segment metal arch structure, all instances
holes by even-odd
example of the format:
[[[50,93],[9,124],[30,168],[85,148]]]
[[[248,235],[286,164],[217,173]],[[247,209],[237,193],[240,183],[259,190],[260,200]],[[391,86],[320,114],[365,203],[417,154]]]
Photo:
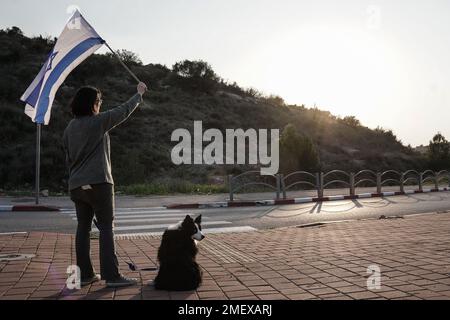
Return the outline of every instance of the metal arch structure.
[[[283,199],[287,199],[287,193],[286,195],[287,190],[288,190],[297,185],[309,185],[313,187],[316,191],[319,185],[319,173],[314,174],[304,171],[297,171],[289,174],[285,176],[281,174],[281,186],[283,194]],[[310,183],[312,182],[302,180],[296,181],[286,186],[286,182],[288,179],[297,175],[303,175],[301,174],[311,177],[317,182],[313,183]]]
[[[438,172],[427,170],[420,172],[413,170],[409,170],[402,172],[395,170],[388,170],[381,172],[365,169],[356,173],[339,170],[332,170],[325,173],[321,172],[313,173],[305,171],[296,171],[286,175],[280,174],[264,176],[273,179],[274,183],[262,182],[261,179],[260,171],[248,171],[235,176],[229,174],[228,179],[230,197],[230,201],[234,201],[234,193],[249,186],[260,186],[276,191],[276,199],[280,199],[280,194],[283,194],[283,199],[287,199],[287,191],[291,190],[294,186],[303,185],[309,186],[317,190],[317,198],[323,198],[326,187],[338,183],[342,184],[349,188],[349,196],[355,196],[355,188],[364,183],[369,183],[377,187],[377,193],[381,195],[383,186],[389,183],[393,183],[399,187],[401,192],[405,192],[404,188],[408,183],[417,182],[419,187],[419,191],[422,192],[425,183],[430,182],[434,183],[434,189],[439,189],[439,182],[447,179],[447,183],[450,188],[450,170],[442,170]],[[335,179],[325,182],[325,178],[335,174],[343,175],[349,180]],[[242,178],[251,176],[257,174],[259,179],[251,179],[241,182]],[[288,183],[287,180],[293,180]]]
[[[279,174],[275,175],[267,175],[263,177],[273,177],[275,180],[275,186],[271,184],[263,182],[256,181],[252,181],[239,184],[235,182],[240,178],[254,174],[260,174],[260,171],[253,170],[251,171],[247,171],[236,176],[230,175],[228,177],[229,193],[229,197],[230,201],[234,201],[234,193],[245,188],[249,186],[260,186],[267,187],[271,189],[276,191],[276,199],[279,199],[281,190],[280,176]]]

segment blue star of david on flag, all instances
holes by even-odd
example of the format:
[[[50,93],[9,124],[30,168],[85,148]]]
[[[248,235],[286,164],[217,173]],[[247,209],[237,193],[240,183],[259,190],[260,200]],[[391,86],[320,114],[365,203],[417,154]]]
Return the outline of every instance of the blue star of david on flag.
[[[58,53],[59,52],[55,52],[51,54],[49,58],[49,61],[48,66],[46,70],[46,71],[50,71],[52,69],[52,65],[53,61]]]

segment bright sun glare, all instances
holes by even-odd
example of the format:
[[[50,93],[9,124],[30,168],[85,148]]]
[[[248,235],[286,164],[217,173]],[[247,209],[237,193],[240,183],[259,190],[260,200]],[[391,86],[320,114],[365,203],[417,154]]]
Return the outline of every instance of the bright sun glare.
[[[318,26],[298,29],[277,39],[271,40],[268,45],[253,53],[252,64],[260,66],[261,73],[253,73],[251,81],[259,86],[267,93],[274,93],[283,97],[289,104],[306,104],[309,108],[315,104],[320,108],[328,110],[337,115],[358,115],[361,108],[365,108],[366,125],[371,125],[367,108],[374,113],[381,104],[392,103],[405,103],[407,98],[406,86],[408,79],[402,59],[394,46],[390,45],[379,35],[366,30],[358,31],[339,28]]]

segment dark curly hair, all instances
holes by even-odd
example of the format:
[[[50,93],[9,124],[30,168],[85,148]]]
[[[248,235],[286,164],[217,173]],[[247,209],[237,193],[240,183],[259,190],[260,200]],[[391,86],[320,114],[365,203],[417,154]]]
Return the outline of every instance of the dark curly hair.
[[[79,117],[88,116],[92,116],[94,113],[93,108],[95,104],[101,97],[101,92],[98,88],[87,86],[89,87],[84,87],[80,88],[72,100],[70,104],[71,113],[75,118]]]

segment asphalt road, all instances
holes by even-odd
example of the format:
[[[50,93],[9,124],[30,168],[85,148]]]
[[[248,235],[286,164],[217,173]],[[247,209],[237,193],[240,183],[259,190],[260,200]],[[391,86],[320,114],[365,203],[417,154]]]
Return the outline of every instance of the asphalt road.
[[[208,232],[232,232],[247,231],[254,229],[264,229],[333,221],[378,218],[382,215],[387,216],[400,216],[412,214],[429,213],[450,210],[450,192],[437,192],[436,193],[418,194],[380,198],[373,198],[353,200],[333,201],[328,202],[278,206],[181,210],[169,210],[161,208],[121,208],[116,211],[116,234],[157,233],[162,232],[167,226],[180,220],[187,214],[195,215],[203,214],[203,228]],[[76,221],[74,209],[68,209],[62,212],[0,212],[0,233],[32,231],[40,231],[70,233],[76,233]]]

